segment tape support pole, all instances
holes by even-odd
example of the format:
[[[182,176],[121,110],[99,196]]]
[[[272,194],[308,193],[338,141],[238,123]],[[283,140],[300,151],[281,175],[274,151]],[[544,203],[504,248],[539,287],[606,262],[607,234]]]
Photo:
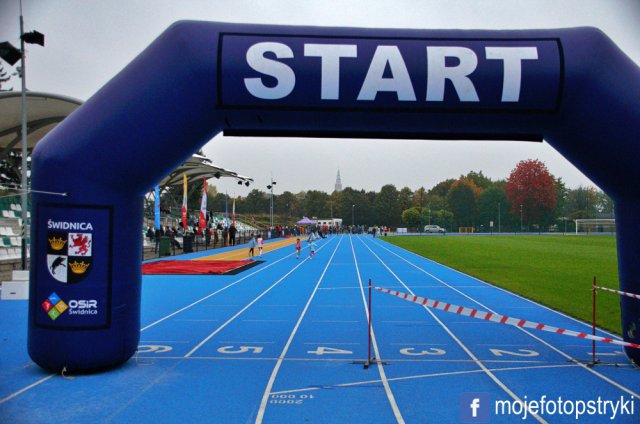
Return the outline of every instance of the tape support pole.
[[[591,335],[586,333],[573,331],[521,319],[473,309],[434,300],[374,286],[373,288],[379,291],[408,301],[428,307],[452,313],[502,324],[510,325],[523,328],[533,329],[585,339],[614,344],[631,348],[640,349],[640,344],[631,343],[620,340]]]

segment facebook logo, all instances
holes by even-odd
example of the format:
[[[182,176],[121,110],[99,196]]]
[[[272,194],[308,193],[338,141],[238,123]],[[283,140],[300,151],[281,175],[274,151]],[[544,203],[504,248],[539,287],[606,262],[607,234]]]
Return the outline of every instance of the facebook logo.
[[[459,416],[460,422],[469,423],[488,423],[490,416],[490,402],[488,393],[462,393],[460,397],[460,403]]]

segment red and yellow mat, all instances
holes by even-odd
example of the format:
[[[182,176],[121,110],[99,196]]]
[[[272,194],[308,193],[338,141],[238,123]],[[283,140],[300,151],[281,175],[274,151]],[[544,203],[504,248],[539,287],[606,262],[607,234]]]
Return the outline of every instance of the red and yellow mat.
[[[142,274],[149,275],[188,274],[195,275],[214,274],[212,275],[235,274],[263,262],[254,260],[258,257],[258,249],[254,248],[254,256],[250,258],[248,246],[242,245],[233,250],[227,251],[190,260],[166,260],[148,263],[142,265]],[[271,251],[295,244],[295,238],[290,238],[264,244],[263,254]]]

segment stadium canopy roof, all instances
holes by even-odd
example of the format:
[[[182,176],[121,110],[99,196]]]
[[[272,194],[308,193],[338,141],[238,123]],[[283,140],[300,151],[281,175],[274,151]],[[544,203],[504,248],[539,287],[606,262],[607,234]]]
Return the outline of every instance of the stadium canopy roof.
[[[60,122],[81,105],[82,101],[68,97],[54,94],[35,92],[26,92],[27,108],[27,147],[29,151],[51,130]],[[10,150],[21,150],[21,92],[0,92],[0,159],[4,158]]]
[[[237,179],[239,184],[243,183],[247,185],[253,182],[252,178],[240,175],[235,172],[219,167],[213,164],[210,159],[198,154],[194,155],[164,178],[157,184],[161,187],[170,186],[178,186],[183,184],[183,174],[187,174],[187,182],[190,184],[198,181],[204,177],[208,179],[213,178],[229,177]]]
[[[27,146],[29,153],[39,141],[60,122],[80,106],[83,102],[73,98],[54,94],[38,92],[26,92],[27,106]],[[21,150],[21,92],[7,91],[9,92],[0,92],[0,161],[12,150]],[[215,165],[205,156],[195,154],[158,183],[161,187],[178,185],[182,184],[182,175],[186,173],[189,184],[204,177],[208,178],[215,178],[228,177],[237,179],[240,184],[250,185],[253,179]]]

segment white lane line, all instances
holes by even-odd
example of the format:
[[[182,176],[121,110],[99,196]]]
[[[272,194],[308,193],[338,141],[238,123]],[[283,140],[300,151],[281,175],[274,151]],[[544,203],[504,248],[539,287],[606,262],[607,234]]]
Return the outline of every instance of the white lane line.
[[[137,356],[141,359],[174,360],[183,361],[259,361],[275,362],[279,360],[279,357],[232,357],[210,356],[202,356],[186,358],[182,356],[145,356],[145,353]],[[413,363],[437,363],[476,364],[472,359],[393,359],[394,363],[398,362]],[[345,358],[296,358],[290,357],[288,358],[283,358],[283,362],[336,362],[345,363]],[[485,360],[484,363],[501,364],[543,364],[550,365],[550,361],[536,360]],[[561,363],[566,365],[566,361]]]
[[[487,368],[459,338],[436,316],[430,308],[423,306],[423,307],[441,326],[449,335],[467,354],[476,364],[483,371],[504,391],[515,401],[522,403],[522,400]],[[407,289],[411,295],[415,295],[411,289],[389,268],[386,264],[367,244],[360,240],[363,245],[373,254],[395,279]],[[531,416],[541,423],[546,423],[546,420],[536,414],[531,413]]]
[[[216,322],[220,320],[216,319],[177,319],[174,321],[179,322]]]
[[[215,330],[206,337],[184,356],[186,358],[190,357],[199,349],[205,344],[212,338],[221,331],[243,313],[259,300],[280,283],[291,274],[298,268],[303,265],[306,259],[299,263],[282,277],[273,284],[250,302]]]
[[[300,393],[325,389],[332,389],[336,387],[351,387],[363,385],[380,384],[381,380],[368,380],[366,381],[362,381],[326,386],[307,387],[307,388],[287,390],[285,391],[273,392],[274,395]],[[483,373],[484,371],[480,369],[474,369],[476,370],[456,371],[438,373],[424,374],[409,376],[390,378],[387,381],[404,381],[418,379],[424,379],[429,378],[454,376],[470,374]],[[568,368],[578,366],[575,364],[560,364],[556,365],[546,365],[523,367],[493,368],[489,370],[493,372],[520,371],[524,370],[539,369]]]
[[[498,344],[492,343],[494,344],[476,344],[476,346],[483,346],[502,347],[533,347],[536,345],[532,344]]]
[[[253,272],[202,298],[146,326],[140,329],[140,333],[196,305],[205,300],[233,286],[250,277],[271,267],[294,254],[292,253],[285,256]],[[53,374],[40,380],[0,400],[0,404],[5,402],[37,386],[56,374]],[[234,305],[212,305],[217,307],[224,306],[236,306]],[[318,251],[322,249],[327,243],[325,243],[319,247]],[[204,307],[208,305],[200,305]]]
[[[202,302],[239,283],[250,277],[263,271],[273,266],[283,260],[293,255],[292,253],[257,270],[233,282],[186,306],[144,327],[140,331],[142,332],[174,316],[180,313],[197,305]],[[215,307],[230,306],[238,306],[236,305],[210,305]]]
[[[346,308],[355,308],[355,306],[354,305],[342,304],[334,304],[332,305],[322,305],[317,307],[320,308],[337,308],[341,309]]]
[[[326,273],[342,241],[341,237],[338,243],[327,263],[312,292],[304,308],[299,317],[297,322],[288,339],[276,363],[266,386],[256,418],[255,423],[258,424],[262,423],[264,416],[268,400],[277,375],[294,337],[316,293],[319,286],[323,280]]]
[[[371,342],[374,349],[375,358],[379,358],[376,362],[383,386],[397,422],[400,423],[405,423],[404,419],[398,406],[390,386],[383,367],[382,360],[375,335],[373,321],[371,324]],[[358,278],[363,305],[368,323],[370,318],[369,316],[368,303],[364,292],[364,288],[358,263],[353,244],[352,236],[349,236],[350,245]],[[368,361],[371,358],[367,358]]]
[[[591,373],[617,388],[636,398],[640,398],[639,394],[582,363],[576,360],[571,356],[563,351],[525,329],[520,327],[514,327],[516,328],[563,356],[570,361],[574,362],[580,366],[585,370]],[[471,301],[488,311],[495,314],[496,312],[472,297],[445,282],[412,262],[380,244],[376,243],[376,245],[386,250],[422,272],[449,288],[462,295]],[[457,272],[460,274],[478,281],[483,281],[436,262],[432,261],[437,264]],[[550,311],[557,313],[562,316],[567,316],[563,314],[545,306],[529,300],[529,301],[542,307]],[[512,295],[513,293],[506,290],[488,283],[484,282],[489,287],[494,287]],[[405,251],[419,257],[419,256],[407,251],[403,249]],[[524,298],[514,294],[517,297],[524,299]],[[571,319],[580,323],[574,318]]]
[[[263,307],[274,307],[278,308],[285,307],[298,307],[298,305],[290,304],[276,305],[278,304],[266,304],[268,305],[263,305]]]
[[[49,374],[49,375],[27,386],[22,389],[15,392],[1,399],[0,400],[0,404],[2,404],[10,400],[31,389],[47,381],[56,375],[57,374]]]
[[[571,320],[582,326],[585,326],[591,329],[592,325],[576,318],[568,315],[560,311],[555,310],[547,306],[530,299],[524,297],[499,286],[497,286],[456,269],[428,258],[419,255],[415,253],[394,245],[398,249],[418,259],[427,261],[469,278],[483,284],[487,288],[491,288],[496,289],[525,301]],[[431,275],[418,266],[411,263],[405,258],[392,251],[381,244],[377,245],[386,250],[424,272]],[[599,327],[599,331],[613,338],[620,340],[622,340],[620,336]],[[463,288],[468,286],[456,286],[459,288]],[[437,276],[433,278],[437,280]]]
[[[349,286],[347,287],[331,287],[319,288],[319,290],[330,290],[328,291],[337,290],[356,289],[360,289],[359,287],[355,286]]]
[[[190,357],[200,348],[212,338],[221,331],[265,295],[291,274],[298,268],[304,264],[308,259],[303,259],[300,263],[293,268],[284,275],[268,288],[229,319],[199,343],[190,351],[183,357],[186,358]],[[324,243],[318,250],[319,251],[328,243]],[[291,254],[285,257],[291,256]]]

